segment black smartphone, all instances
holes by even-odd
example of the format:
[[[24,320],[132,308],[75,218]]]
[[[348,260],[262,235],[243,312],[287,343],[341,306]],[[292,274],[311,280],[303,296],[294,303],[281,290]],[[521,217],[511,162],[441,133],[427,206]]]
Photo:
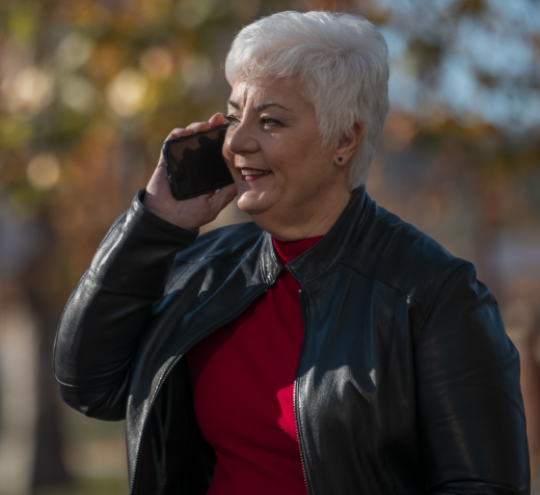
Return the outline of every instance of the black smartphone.
[[[170,140],[165,142],[163,148],[163,154],[167,169],[169,182],[172,194],[176,199],[183,200],[216,191],[234,182],[222,154],[222,149],[227,128],[231,124],[227,123],[221,126],[213,128],[208,131],[197,133],[191,135]]]

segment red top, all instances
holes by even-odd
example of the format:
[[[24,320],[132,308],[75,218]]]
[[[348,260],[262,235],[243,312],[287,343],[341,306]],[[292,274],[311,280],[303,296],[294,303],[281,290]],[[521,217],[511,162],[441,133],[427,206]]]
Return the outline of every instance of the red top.
[[[252,303],[240,317],[215,332],[187,352],[187,362],[193,387],[195,413],[202,432],[216,452],[217,460],[214,478],[206,495],[292,495],[307,494],[300,458],[293,402],[293,386],[303,338],[303,325],[298,293],[300,286],[287,270],[283,270],[276,283],[262,296]],[[275,250],[282,264],[286,264],[315,244],[323,236],[292,242],[274,241]]]

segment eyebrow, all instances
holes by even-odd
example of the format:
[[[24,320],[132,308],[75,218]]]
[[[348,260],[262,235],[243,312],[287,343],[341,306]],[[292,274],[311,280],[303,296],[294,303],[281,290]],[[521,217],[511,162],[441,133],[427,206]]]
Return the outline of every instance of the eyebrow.
[[[275,106],[284,110],[289,111],[291,110],[277,103],[264,103],[254,108],[255,112],[259,112],[269,107],[274,106]],[[239,110],[240,108],[239,104],[233,101],[229,100],[228,104],[234,108]]]

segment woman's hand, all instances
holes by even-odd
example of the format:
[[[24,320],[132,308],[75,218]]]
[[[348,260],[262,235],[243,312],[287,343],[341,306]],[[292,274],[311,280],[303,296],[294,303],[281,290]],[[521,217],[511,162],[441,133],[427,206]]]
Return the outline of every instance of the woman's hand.
[[[236,186],[233,184],[225,187],[214,194],[207,194],[185,200],[178,200],[172,196],[169,185],[165,161],[162,152],[157,167],[147,186],[143,204],[152,212],[163,219],[177,226],[188,229],[198,228],[214,220],[222,209],[233,200],[237,193]],[[184,129],[176,128],[168,135],[167,140],[185,136],[198,132],[202,132],[224,124],[224,118],[221,113],[217,113],[206,122],[192,123]]]

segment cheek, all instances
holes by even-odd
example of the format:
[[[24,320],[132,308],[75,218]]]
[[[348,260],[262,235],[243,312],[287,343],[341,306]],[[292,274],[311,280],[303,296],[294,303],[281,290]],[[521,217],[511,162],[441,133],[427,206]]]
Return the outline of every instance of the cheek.
[[[228,146],[227,140],[225,140],[222,147],[222,154],[226,162],[229,165],[229,167],[232,162],[232,154],[230,151],[229,144]]]
[[[225,142],[222,148],[222,154],[225,161],[233,178],[236,180],[238,175],[240,175],[238,171],[235,167],[234,158],[234,154],[231,152],[229,147],[226,142]]]
[[[305,179],[313,178],[314,172],[318,167],[318,164],[326,164],[327,159],[325,151],[321,149],[318,137],[312,136],[313,135],[305,136],[300,135],[295,136],[291,139],[268,150],[276,167],[276,173],[288,178],[301,177]]]

